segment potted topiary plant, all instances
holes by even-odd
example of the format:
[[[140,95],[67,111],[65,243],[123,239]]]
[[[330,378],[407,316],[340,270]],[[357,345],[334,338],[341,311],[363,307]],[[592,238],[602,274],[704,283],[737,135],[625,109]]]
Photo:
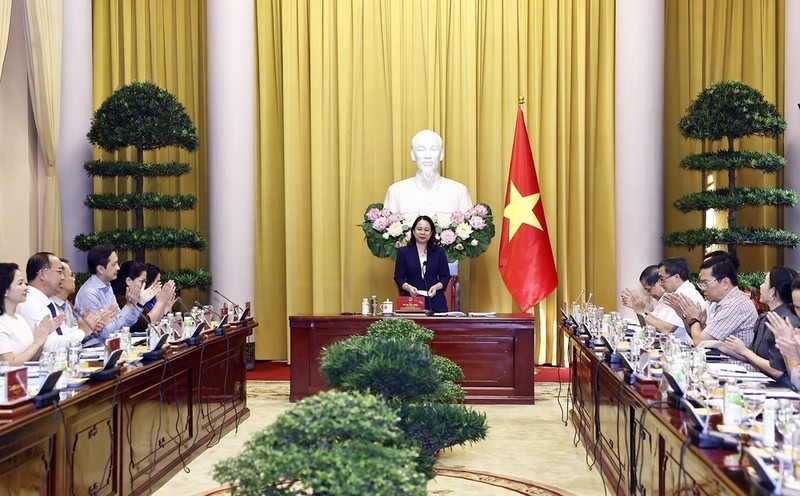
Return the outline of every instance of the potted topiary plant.
[[[146,250],[183,248],[202,250],[208,246],[200,231],[159,226],[144,226],[144,210],[178,211],[195,209],[197,197],[187,194],[169,195],[156,192],[159,178],[186,174],[190,170],[187,163],[144,163],[144,152],[170,146],[174,146],[190,151],[197,150],[198,141],[196,129],[184,107],[172,94],[150,82],[132,82],[117,89],[96,109],[88,136],[90,142],[108,152],[117,152],[133,145],[136,151],[136,162],[92,160],[83,165],[89,176],[116,179],[119,190],[126,191],[128,178],[133,178],[133,191],[128,193],[92,194],[85,199],[86,206],[93,209],[133,213],[131,229],[119,229],[77,235],[74,241],[76,248],[86,251],[99,244],[111,244],[124,251],[131,251],[136,261],[145,262]],[[195,287],[206,289],[211,283],[211,276],[206,270],[184,268],[177,271],[164,271],[164,278],[176,280],[176,288]],[[145,181],[153,191],[145,192]]]
[[[794,191],[778,188],[740,188],[736,186],[737,170],[748,169],[769,173],[782,171],[786,163],[784,158],[773,152],[762,153],[755,151],[735,149],[736,141],[751,136],[778,138],[785,131],[786,122],[773,104],[769,103],[759,91],[739,81],[724,81],[712,85],[701,92],[677,124],[681,134],[686,138],[713,142],[723,140],[727,146],[719,151],[711,151],[690,155],[681,160],[680,166],[686,169],[705,172],[727,171],[727,187],[692,193],[676,200],[674,205],[683,212],[714,210],[727,212],[727,228],[702,228],[666,234],[662,238],[666,246],[681,246],[691,249],[696,246],[706,247],[715,244],[726,244],[729,252],[735,255],[737,245],[747,244],[794,248],[800,244],[800,236],[782,229],[738,226],[737,211],[745,207],[794,207],[797,202],[797,195]]]
[[[376,395],[327,391],[302,400],[285,412],[269,427],[253,436],[246,444],[241,454],[218,463],[214,468],[214,480],[229,485],[231,494],[252,495],[284,495],[311,494],[323,496],[358,496],[370,494],[401,495],[426,495],[426,476],[416,471],[417,447],[408,444],[396,421],[396,412]]]
[[[371,325],[365,336],[354,336],[326,347],[322,354],[320,372],[328,385],[348,392],[367,391],[380,395],[397,413],[400,419],[399,424],[409,441],[419,447],[419,471],[432,477],[436,453],[446,448],[483,439],[487,432],[486,416],[458,403],[464,399],[464,390],[454,382],[463,378],[463,373],[456,363],[443,357],[437,357],[431,352],[429,344],[433,338],[433,332],[408,319],[391,318],[378,321]]]

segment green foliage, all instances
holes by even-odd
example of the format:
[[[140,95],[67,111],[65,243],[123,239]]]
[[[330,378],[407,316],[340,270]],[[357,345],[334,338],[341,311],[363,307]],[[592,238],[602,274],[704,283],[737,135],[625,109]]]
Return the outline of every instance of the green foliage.
[[[773,104],[765,100],[761,92],[739,81],[721,81],[703,90],[687,109],[686,114],[679,120],[678,127],[682,135],[687,138],[702,140],[704,139],[717,140],[727,137],[735,139],[755,135],[770,137],[777,137],[786,130],[786,122]]]
[[[192,152],[198,148],[197,131],[185,108],[172,94],[150,82],[134,82],[119,87],[96,110],[87,138],[92,143],[110,152],[130,146],[135,146],[141,150],[151,150],[174,145]]]
[[[754,292],[759,289],[759,288],[764,281],[768,272],[744,272],[737,274],[739,287],[744,290],[746,289]]]
[[[794,248],[800,245],[800,237],[791,232],[774,228],[758,228],[738,227],[740,228],[718,229],[712,228],[691,230],[667,234],[661,238],[666,246],[680,246],[692,249],[697,246],[709,246],[713,244],[744,244],[777,246],[790,248]]]
[[[366,336],[354,336],[329,346],[322,351],[320,372],[327,384],[344,391],[367,391],[378,394],[400,413],[400,425],[409,442],[421,447],[421,453],[418,462],[420,471],[430,477],[434,453],[451,446],[481,439],[485,436],[486,428],[485,416],[475,413],[458,403],[464,399],[464,390],[453,381],[463,378],[463,372],[457,364],[445,358],[432,355],[428,344],[432,339],[432,332],[424,328],[420,330],[412,320],[391,318],[372,325]]]
[[[428,344],[433,340],[434,336],[433,331],[421,326],[411,319],[397,318],[385,318],[377,321],[370,325],[367,330],[368,335],[375,338],[397,338],[406,337],[424,344]]]
[[[255,435],[246,444],[241,454],[218,463],[214,468],[213,476],[216,481],[229,484],[233,494],[250,495],[278,495],[311,494],[323,496],[400,495],[426,495],[426,478],[416,470],[417,449],[408,445],[402,432],[397,425],[396,413],[377,397],[359,393],[332,392],[323,392],[299,402],[279,417],[273,425]]]
[[[769,187],[767,188],[736,188],[732,194],[726,189],[710,190],[692,193],[680,198],[674,202],[675,207],[684,213],[696,210],[737,210],[749,206],[759,206],[792,207],[796,205],[798,200],[797,195],[794,191]]]
[[[143,248],[187,248],[200,250],[207,248],[207,243],[198,230],[180,229],[161,227],[153,227],[140,230],[117,229],[110,231],[97,232],[90,234],[78,234],[74,240],[74,246],[84,252],[99,244],[111,244],[122,250],[132,251]]]
[[[123,176],[144,177],[157,177],[180,176],[190,172],[190,166],[185,163],[176,162],[160,163],[148,163],[117,161],[108,161],[94,160],[85,163],[84,168],[89,176],[106,177],[119,177]]]
[[[413,401],[437,390],[440,380],[434,365],[429,346],[407,337],[385,339],[356,337],[333,344],[323,349],[320,371],[328,384],[346,391],[370,391],[381,396],[387,400],[397,398]]]
[[[786,164],[785,158],[773,152],[764,153],[746,150],[734,151],[721,150],[721,151],[687,155],[680,162],[680,166],[688,170],[707,171],[721,171],[745,169],[757,170],[766,173],[774,173],[783,170]]]
[[[127,211],[139,208],[151,210],[191,210],[196,206],[197,198],[193,195],[169,195],[157,193],[143,193],[141,194],[132,193],[128,194],[94,194],[88,195],[84,203],[88,208],[99,210],[106,210]]]

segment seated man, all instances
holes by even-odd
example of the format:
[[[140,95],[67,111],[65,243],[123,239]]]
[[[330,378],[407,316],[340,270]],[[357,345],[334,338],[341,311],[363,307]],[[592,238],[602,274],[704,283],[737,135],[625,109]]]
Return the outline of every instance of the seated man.
[[[754,336],[754,328],[757,318],[757,311],[754,304],[738,287],[738,279],[735,267],[730,258],[720,256],[707,259],[700,265],[700,288],[708,302],[717,303],[714,315],[707,319],[706,310],[700,305],[683,296],[668,302],[681,317],[695,345],[711,340],[723,341],[729,336],[736,336],[749,348]]]
[[[124,327],[130,327],[136,323],[144,308],[145,303],[151,300],[160,289],[160,284],[154,285],[148,288],[144,288],[144,283],[130,286],[126,294],[126,304],[120,309],[110,283],[116,278],[119,271],[118,256],[113,246],[107,245],[99,245],[89,250],[87,257],[89,271],[92,275],[81,288],[76,296],[75,307],[80,311],[114,308],[119,308],[119,313],[104,326],[100,331],[93,334],[84,341],[84,346],[94,346],[103,344],[110,334],[118,332]]]
[[[639,278],[640,284],[644,290],[656,303],[652,311],[647,310],[646,300],[642,296],[640,292],[632,289],[624,289],[620,294],[623,304],[641,316],[647,324],[654,326],[658,332],[670,334],[674,334],[678,339],[689,340],[688,335],[683,327],[682,319],[665,302],[663,296],[666,292],[659,278],[659,267],[654,264],[644,269]]]
[[[59,313],[51,298],[57,295],[62,288],[65,277],[61,260],[52,253],[41,252],[30,256],[26,266],[26,276],[29,282],[27,299],[17,307],[17,313],[23,317],[33,329],[46,315],[55,318]],[[91,323],[81,319],[77,320],[72,326],[68,321],[61,322],[56,330],[48,336],[43,349],[48,353],[58,348],[67,347],[71,341],[81,342],[92,330],[91,326],[95,324],[97,315],[93,314],[86,317]]]

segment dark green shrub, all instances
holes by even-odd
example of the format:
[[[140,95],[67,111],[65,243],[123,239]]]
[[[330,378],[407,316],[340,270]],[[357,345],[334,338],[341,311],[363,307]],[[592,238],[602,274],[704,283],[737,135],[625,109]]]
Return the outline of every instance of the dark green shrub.
[[[280,416],[273,425],[258,433],[246,443],[244,450],[240,455],[220,462],[214,467],[214,480],[231,485],[233,494],[260,495],[307,494],[336,496],[389,495],[426,495],[425,477],[416,470],[417,448],[406,443],[403,433],[397,426],[396,413],[378,397],[367,394],[330,391],[305,399]]]
[[[399,318],[388,318],[377,321],[370,325],[367,332],[369,336],[377,338],[398,338],[403,337],[412,339],[421,343],[428,344],[433,340],[434,335],[433,331],[421,326],[414,321],[409,319]]]

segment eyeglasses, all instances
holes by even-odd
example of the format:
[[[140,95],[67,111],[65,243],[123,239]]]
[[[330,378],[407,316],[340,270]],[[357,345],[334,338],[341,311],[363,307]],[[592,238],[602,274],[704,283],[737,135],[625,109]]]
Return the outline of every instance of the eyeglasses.
[[[61,267],[54,269],[51,267],[46,267],[41,270],[45,272],[51,270],[58,273],[61,276],[65,275],[64,274],[63,268]]]
[[[712,279],[710,280],[700,280],[698,284],[698,285],[700,288],[704,288],[708,286],[710,284],[714,282],[719,282],[718,279]]]
[[[673,274],[671,275],[665,276],[659,275],[659,281],[662,282],[663,282],[668,279],[677,275],[678,274]]]

